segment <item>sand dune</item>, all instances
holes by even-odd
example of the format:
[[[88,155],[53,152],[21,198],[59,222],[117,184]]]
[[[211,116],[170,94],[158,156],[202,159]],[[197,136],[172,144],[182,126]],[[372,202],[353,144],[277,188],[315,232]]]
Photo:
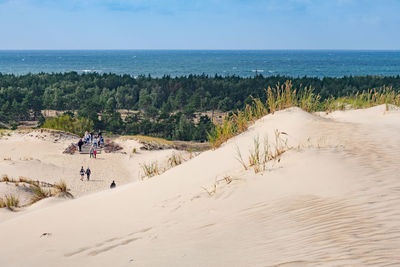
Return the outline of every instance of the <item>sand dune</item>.
[[[400,261],[400,175],[400,110],[386,111],[385,105],[370,109],[313,115],[296,108],[281,111],[264,117],[242,134],[233,138],[218,149],[206,152],[152,179],[130,183],[112,190],[102,191],[58,204],[41,203],[17,217],[0,222],[0,234],[3,244],[0,253],[0,266],[251,266],[378,266],[397,265]],[[267,138],[273,144],[275,129],[284,132],[291,149],[282,155],[279,160],[269,162],[267,170],[256,174],[252,168],[245,170],[236,158],[238,148],[246,162],[255,137]],[[50,170],[60,164],[55,160],[45,168]],[[121,175],[132,176],[128,168]],[[229,176],[232,182],[226,182],[224,176]],[[109,165],[113,169],[121,165]]]
[[[142,172],[141,164],[157,161],[161,164],[165,163],[172,153],[179,153],[186,157],[186,153],[171,149],[159,151],[140,151],[140,145],[137,141],[120,139],[116,140],[124,149],[116,153],[103,153],[98,155],[97,159],[92,159],[86,154],[80,154],[76,153],[73,155],[63,154],[64,149],[70,144],[77,141],[77,137],[70,137],[58,138],[46,132],[34,131],[36,132],[18,132],[10,136],[0,138],[0,175],[7,175],[15,179],[23,177],[33,180],[43,181],[54,184],[61,180],[65,181],[70,189],[72,194],[76,197],[102,190],[108,189],[111,182],[115,180],[118,185],[121,185],[141,179]],[[85,168],[90,167],[92,174],[90,182],[81,182],[79,172],[82,165]],[[134,147],[138,152],[135,154],[131,153]]]

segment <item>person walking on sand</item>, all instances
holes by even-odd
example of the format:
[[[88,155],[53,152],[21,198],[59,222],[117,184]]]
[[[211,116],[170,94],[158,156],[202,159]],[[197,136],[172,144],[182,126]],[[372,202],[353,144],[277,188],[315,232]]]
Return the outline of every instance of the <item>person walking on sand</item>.
[[[90,179],[91,171],[89,167],[86,169],[87,181],[91,180]]]
[[[110,186],[110,189],[112,189],[116,187],[115,181],[113,180]]]
[[[96,135],[93,140],[93,144],[96,149],[98,145],[98,141]]]
[[[83,143],[82,138],[81,138],[78,143],[79,151],[80,153],[81,151],[81,150]]]
[[[97,156],[97,151],[95,147],[93,151],[94,158],[98,157]]]
[[[94,157],[94,148],[92,145],[89,152],[90,156],[90,158]]]
[[[85,171],[82,165],[80,172],[81,177],[81,181],[83,181],[85,173]]]

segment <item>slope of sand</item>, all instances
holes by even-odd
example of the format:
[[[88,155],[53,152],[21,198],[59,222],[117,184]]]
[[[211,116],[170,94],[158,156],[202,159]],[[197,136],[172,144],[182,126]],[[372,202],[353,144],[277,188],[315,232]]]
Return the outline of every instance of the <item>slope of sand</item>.
[[[114,179],[118,185],[122,185],[134,181],[140,180],[143,173],[141,165],[145,163],[150,163],[155,161],[159,162],[161,168],[166,167],[166,162],[173,153],[186,156],[187,153],[177,151],[172,149],[157,151],[141,151],[139,143],[133,140],[127,140],[117,139],[116,142],[123,147],[123,150],[113,153],[105,153],[104,151],[98,155],[96,159],[90,158],[88,154],[82,154],[76,153],[72,155],[62,153],[67,146],[73,142],[78,141],[73,137],[58,138],[46,132],[35,131],[31,132],[17,132],[11,135],[0,138],[0,176],[5,175],[18,180],[19,177],[23,177],[33,180],[43,181],[53,184],[63,180],[71,190],[72,194],[77,197],[90,193],[107,189]],[[82,166],[85,168],[90,167],[92,173],[90,182],[81,182],[79,172]],[[136,148],[137,153],[132,153],[133,148]]]
[[[108,189],[113,179],[119,186],[142,179],[144,175],[141,165],[157,162],[161,171],[168,167],[168,158],[174,154],[180,156],[184,159],[188,159],[190,153],[171,149],[155,151],[140,151],[141,144],[134,140],[120,139],[115,140],[124,149],[113,153],[99,153],[96,159],[90,158],[89,155],[76,153],[72,155],[62,153],[67,146],[77,141],[76,137],[65,135],[60,138],[60,134],[37,130],[15,132],[10,135],[4,134],[0,139],[0,177],[6,175],[11,179],[17,180],[21,177],[31,180],[45,182],[52,184],[65,181],[73,196],[77,197]],[[16,187],[15,183],[0,183],[0,198],[10,194],[19,197],[21,206],[29,204],[33,196],[33,192],[29,189],[29,185]],[[17,213],[11,213],[7,210],[0,209],[0,222],[13,217],[19,216],[27,210],[32,210],[33,208],[23,209]],[[79,172],[82,165],[85,169],[89,166],[92,172],[90,181],[81,181]],[[59,202],[60,198],[55,201],[47,201],[47,203]],[[132,153],[134,147],[137,152]]]
[[[0,251],[0,266],[250,266],[380,266],[395,265],[400,262],[400,168],[400,111],[386,111],[384,105],[370,109],[333,113],[323,116],[312,115],[295,108],[281,111],[257,121],[248,131],[230,140],[217,150],[204,152],[197,157],[156,177],[53,205],[42,204],[40,208],[0,223],[0,237],[7,241]],[[297,147],[283,154],[279,161],[269,163],[267,171],[255,174],[253,169],[245,170],[236,158],[238,148],[246,161],[255,137],[266,138],[273,144],[275,129],[285,132],[290,146]],[[233,179],[229,184],[223,179],[226,175]]]

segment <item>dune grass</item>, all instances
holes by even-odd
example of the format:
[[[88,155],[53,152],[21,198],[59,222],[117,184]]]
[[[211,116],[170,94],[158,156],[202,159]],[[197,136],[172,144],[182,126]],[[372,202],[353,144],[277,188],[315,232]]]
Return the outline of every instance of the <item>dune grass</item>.
[[[73,195],[70,193],[65,181],[62,180],[60,181],[54,185],[54,187],[56,190],[57,191],[52,194],[55,195],[64,196],[69,198],[73,198]]]
[[[231,115],[225,117],[222,125],[216,125],[208,135],[208,140],[215,149],[232,137],[245,131],[253,122],[270,113],[273,113],[279,110],[285,109],[290,107],[297,106],[309,112],[316,111],[320,104],[320,96],[314,94],[312,88],[306,88],[300,93],[293,89],[291,81],[287,81],[286,83],[280,85],[280,84],[273,88],[270,87],[266,90],[267,98],[266,102],[262,102],[260,99],[252,98],[252,104],[247,104],[243,110],[238,110]]]
[[[387,105],[387,110],[389,104],[393,105],[400,106],[400,93],[396,92],[390,87],[383,87],[383,88],[364,91],[350,96],[335,98],[332,97],[326,100],[322,104],[322,111],[326,111],[328,112],[336,110],[343,110],[353,108],[357,109],[373,107],[374,106],[385,104]]]
[[[144,177],[141,178],[147,177],[150,178],[152,177],[160,174],[160,170],[158,164],[158,162],[154,161],[149,163],[144,163],[140,165],[144,173]]]
[[[254,172],[257,173],[267,170],[267,162],[279,160],[280,156],[284,153],[292,148],[287,143],[287,138],[282,137],[287,134],[286,133],[275,130],[275,144],[272,146],[269,142],[268,137],[265,137],[261,144],[260,139],[258,136],[253,139],[253,147],[249,150],[249,154],[248,163],[246,163],[242,156],[240,149],[236,146],[236,151],[237,155],[236,158],[241,164],[246,171],[250,168],[253,168]]]
[[[68,190],[67,186],[65,181],[58,181],[60,182],[56,183],[54,187],[60,192],[67,192]]]
[[[3,202],[3,206],[6,207],[11,210],[15,210],[14,209],[19,207],[19,201],[18,197],[15,196],[11,194],[4,196],[5,199],[0,201]]]
[[[168,163],[171,168],[181,164],[183,161],[182,156],[173,152],[171,156],[168,159]]]
[[[268,114],[273,114],[277,111],[292,107],[298,107],[308,112],[324,111],[329,112],[336,110],[341,110],[353,108],[366,108],[378,105],[385,104],[388,110],[389,104],[400,106],[400,92],[393,91],[392,87],[386,87],[365,91],[351,95],[337,98],[331,97],[322,101],[320,96],[314,93],[313,88],[305,88],[300,91],[295,90],[290,80],[283,84],[279,84],[274,87],[268,87],[266,91],[266,101],[262,102],[260,99],[252,98],[252,103],[245,106],[243,110],[238,110],[225,117],[222,125],[216,125],[208,134],[208,141],[214,149],[217,148],[232,137],[243,132],[256,120]]]
[[[34,195],[31,200],[31,203],[29,204],[32,204],[45,198],[52,196],[52,192],[50,190],[46,190],[41,187],[38,185],[31,185],[30,188],[34,194]]]
[[[61,194],[66,196],[70,198],[74,198],[72,194],[68,192],[69,189],[64,181],[61,181],[55,184],[51,184],[37,181],[21,177],[17,180],[4,175],[1,179],[0,182],[13,183],[17,186],[20,186],[21,183],[24,188],[27,183],[33,195],[28,205],[30,205],[36,202],[46,198],[55,196]],[[10,196],[5,196],[5,200],[1,198],[1,203],[5,204],[0,206],[0,208],[5,207],[10,207],[8,206],[14,203],[20,204],[17,197],[8,195]]]

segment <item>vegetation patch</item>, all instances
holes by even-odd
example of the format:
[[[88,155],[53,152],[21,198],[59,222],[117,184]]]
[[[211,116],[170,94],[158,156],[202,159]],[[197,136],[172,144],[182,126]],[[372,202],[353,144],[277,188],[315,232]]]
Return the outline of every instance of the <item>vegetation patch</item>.
[[[270,87],[266,90],[266,101],[264,102],[259,98],[253,98],[251,103],[245,105],[244,109],[232,112],[226,117],[221,125],[216,125],[208,134],[208,140],[214,149],[218,147],[232,137],[243,132],[256,120],[268,114],[272,114],[277,111],[292,107],[298,107],[308,112],[341,110],[351,108],[366,108],[382,104],[386,104],[387,109],[389,104],[400,106],[400,92],[394,91],[392,87],[385,87],[378,89],[365,91],[351,95],[337,98],[333,97],[326,98],[324,101],[321,101],[321,96],[317,94],[310,88],[305,88],[299,91],[294,89],[291,81],[287,81],[283,84]]]
[[[268,162],[273,161],[280,161],[280,156],[284,153],[292,148],[287,143],[286,133],[275,130],[275,141],[274,145],[270,145],[268,138],[264,138],[263,143],[261,143],[259,137],[255,137],[253,140],[253,147],[249,150],[249,154],[248,163],[244,160],[241,153],[239,148],[236,149],[237,153],[236,159],[239,161],[245,170],[247,170],[252,167],[255,173],[267,170],[267,166]]]
[[[69,198],[73,198],[72,194],[69,191],[65,182],[61,181],[55,184],[46,183],[46,182],[37,181],[21,177],[17,180],[18,179],[11,178],[5,175],[1,178],[0,182],[11,183],[15,184],[15,186],[21,186],[28,189],[32,193],[32,197],[29,203],[27,204],[20,205],[20,201],[17,196],[10,194],[3,196],[0,200],[0,208],[5,207],[9,208],[10,210],[14,210],[18,207],[24,207],[46,198],[56,196],[65,196]]]
[[[46,119],[42,126],[43,128],[47,128],[51,129],[60,130],[68,132],[75,134],[79,136],[83,136],[86,131],[90,131],[89,132],[93,130],[94,124],[90,119],[82,117],[80,118],[76,118],[72,117],[69,115],[64,115],[59,117]]]
[[[16,207],[17,209],[19,206],[19,201],[18,197],[17,197],[13,195],[9,194],[9,195],[4,196],[4,203],[2,199],[1,203],[2,201],[5,208],[6,207],[11,210],[14,211]]]
[[[155,161],[150,163],[145,163],[140,165],[144,174],[145,175],[141,178],[145,178],[144,177],[150,178],[152,177],[160,174],[160,170],[157,162]]]

